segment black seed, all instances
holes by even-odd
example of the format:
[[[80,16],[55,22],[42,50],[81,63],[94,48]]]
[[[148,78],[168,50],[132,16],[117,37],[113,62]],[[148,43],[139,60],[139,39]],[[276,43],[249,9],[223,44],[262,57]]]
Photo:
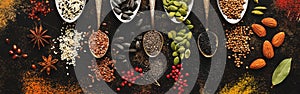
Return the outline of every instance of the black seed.
[[[129,16],[133,15],[133,12],[129,10],[127,11],[123,12]]]
[[[130,19],[128,15],[126,14],[122,14],[122,17],[121,18],[125,20],[129,20]]]
[[[116,13],[116,14],[120,15],[122,11],[123,10],[121,10],[118,8],[114,8],[114,10]]]

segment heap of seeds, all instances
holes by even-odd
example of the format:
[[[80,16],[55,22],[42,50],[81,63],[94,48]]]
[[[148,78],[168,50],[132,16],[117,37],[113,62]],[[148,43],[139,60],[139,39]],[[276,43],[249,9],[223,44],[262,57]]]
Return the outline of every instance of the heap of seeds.
[[[9,20],[10,21],[15,21],[16,15],[16,11],[15,7],[18,7],[20,2],[19,0],[0,0],[0,30],[7,26]]]
[[[230,30],[226,30],[226,36],[227,40],[226,45],[227,49],[232,51],[233,53],[233,54],[228,56],[228,59],[231,59],[232,56],[237,67],[241,67],[239,66],[244,63],[243,62],[241,59],[244,58],[244,59],[248,57],[245,56],[251,52],[250,48],[254,49],[252,48],[254,47],[250,47],[250,44],[251,36],[253,33],[249,26],[238,26],[235,28]]]
[[[220,7],[222,11],[227,17],[229,19],[237,19],[241,18],[241,14],[244,9],[243,6],[246,2],[243,0],[220,0],[219,3]]]
[[[143,37],[143,46],[145,50],[145,51],[148,55],[153,56],[158,55],[156,54],[160,53],[160,51],[162,47],[163,44],[162,40],[163,42],[161,35],[160,36],[159,32],[155,31],[150,31],[146,33]]]
[[[104,33],[102,31],[98,30],[97,32],[93,32],[90,37],[89,40],[89,46],[90,50],[94,57],[99,58],[103,57],[106,53],[108,49],[109,41],[109,40],[108,36]]]
[[[99,65],[98,65],[96,61],[92,61],[92,66],[88,66],[95,75],[97,80],[100,81],[100,79],[102,79],[107,82],[109,82],[113,81],[116,77],[114,75],[114,64],[117,62],[114,60],[110,60],[110,59],[106,57],[105,59],[101,61]]]
[[[67,60],[67,64],[70,65],[76,66],[75,62],[77,61],[75,59],[78,55],[77,49],[78,51],[80,47],[81,48],[80,42],[82,39],[82,33],[77,32],[77,30],[75,30],[75,29],[66,27],[66,28],[65,30],[63,26],[62,31],[63,32],[65,33],[61,33],[63,34],[56,39],[58,40],[60,44],[59,43],[59,48],[61,51],[61,60]]]

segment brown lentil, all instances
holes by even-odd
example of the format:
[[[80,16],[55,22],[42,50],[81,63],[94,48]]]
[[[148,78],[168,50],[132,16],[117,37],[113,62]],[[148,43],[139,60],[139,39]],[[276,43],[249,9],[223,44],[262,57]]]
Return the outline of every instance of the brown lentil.
[[[241,67],[239,66],[245,62],[242,61],[243,57],[244,59],[247,58],[246,54],[250,54],[250,52],[253,47],[250,47],[250,43],[251,37],[250,37],[253,33],[249,26],[238,26],[235,28],[230,30],[226,30],[226,36],[227,40],[226,45],[227,49],[232,51],[234,53],[230,56],[228,56],[228,59],[233,59],[237,67]]]

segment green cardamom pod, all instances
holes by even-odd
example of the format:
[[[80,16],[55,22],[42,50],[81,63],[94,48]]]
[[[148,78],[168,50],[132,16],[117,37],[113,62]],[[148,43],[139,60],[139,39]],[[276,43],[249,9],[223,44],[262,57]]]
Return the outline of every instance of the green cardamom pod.
[[[179,62],[179,57],[178,56],[174,58],[174,65],[177,65]]]
[[[258,10],[253,10],[251,13],[258,15],[263,15],[264,13]]]
[[[192,25],[187,25],[187,28],[190,30],[194,28],[194,26]]]
[[[177,11],[179,9],[175,6],[173,5],[169,5],[171,6],[168,6],[168,10],[173,11]],[[176,14],[175,13],[175,15],[176,15]]]
[[[175,37],[175,41],[178,41],[180,42],[184,39],[181,37]]]
[[[258,10],[263,10],[268,9],[266,7],[262,6],[258,6],[253,9]]]
[[[187,47],[185,48],[190,48],[190,43],[191,42],[187,41],[185,46]]]
[[[188,32],[187,34],[187,38],[189,41],[192,37],[192,32]]]
[[[181,2],[175,1],[173,2],[175,6],[179,7],[183,4]]]
[[[180,46],[178,50],[179,52],[180,53],[184,53],[185,49],[184,46]]]
[[[190,20],[187,19],[185,22],[187,25],[191,25],[192,24]]]
[[[181,13],[180,12],[176,12],[175,15],[176,17],[180,17],[181,15]]]
[[[173,39],[173,37],[172,32],[168,32],[168,38]]]
[[[174,41],[171,43],[171,46],[172,50],[177,50],[175,49],[176,45]]]
[[[180,59],[183,60],[185,56],[185,54],[180,54]]]
[[[254,2],[258,4],[259,2],[259,0],[254,0]]]
[[[178,57],[178,53],[176,51],[172,53],[172,56],[176,57],[177,55]]]

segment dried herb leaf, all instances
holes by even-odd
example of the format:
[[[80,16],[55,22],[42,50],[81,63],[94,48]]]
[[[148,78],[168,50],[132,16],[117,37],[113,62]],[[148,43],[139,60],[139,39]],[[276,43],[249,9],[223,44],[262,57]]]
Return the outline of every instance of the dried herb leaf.
[[[278,84],[280,83],[286,78],[290,71],[292,58],[289,58],[285,59],[278,65],[273,74],[272,79],[272,84],[273,86]]]

